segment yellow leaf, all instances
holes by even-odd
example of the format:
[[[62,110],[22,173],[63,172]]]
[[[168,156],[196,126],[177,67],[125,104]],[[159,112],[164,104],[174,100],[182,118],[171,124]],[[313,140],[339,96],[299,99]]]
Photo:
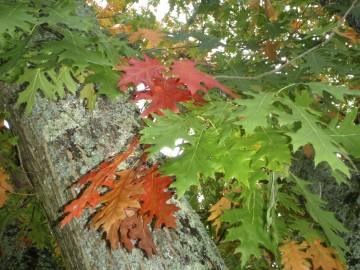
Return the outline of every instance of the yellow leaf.
[[[110,18],[98,18],[98,21],[101,27],[106,28],[108,28],[112,26],[113,24],[113,20]]]
[[[309,257],[305,250],[308,248],[308,244],[306,242],[298,243],[295,241],[289,241],[279,247],[281,254],[281,262],[283,266],[283,270],[308,270],[312,269],[310,264],[307,260]]]
[[[94,89],[94,85],[92,84],[86,84],[80,92],[80,98],[82,99],[86,99],[86,108],[90,110],[93,110],[95,107],[96,101],[96,97],[97,99],[96,93]]]
[[[231,207],[231,202],[228,198],[224,197],[222,197],[216,204],[211,207],[209,211],[210,213],[210,215],[207,220],[210,221],[212,221],[213,225],[214,226],[216,231],[216,235],[218,235],[218,233],[221,227],[221,224],[220,217],[225,209],[230,209]]]
[[[4,170],[5,169],[0,168],[0,207],[3,207],[8,197],[7,194],[7,192],[13,192],[13,188],[12,185],[8,184],[7,181],[9,177],[8,176]]]
[[[279,15],[277,11],[276,11],[272,5],[271,0],[265,0],[265,12],[268,18],[271,22],[274,22],[278,20],[278,15]]]
[[[134,43],[143,38],[147,40],[148,40],[148,47],[151,48],[155,47],[162,41],[164,34],[161,32],[157,30],[143,28],[139,28],[138,30],[130,35],[128,39],[130,43]]]

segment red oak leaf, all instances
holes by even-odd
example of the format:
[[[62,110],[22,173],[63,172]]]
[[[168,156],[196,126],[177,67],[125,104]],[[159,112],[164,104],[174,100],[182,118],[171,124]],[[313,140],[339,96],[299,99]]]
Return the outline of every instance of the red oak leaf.
[[[176,219],[172,214],[180,209],[174,204],[167,204],[168,200],[172,197],[172,193],[166,190],[172,182],[172,178],[165,176],[161,176],[157,169],[156,165],[149,169],[148,174],[144,178],[143,182],[144,194],[140,198],[142,205],[139,212],[143,217],[145,223],[147,224],[151,222],[153,218],[156,218],[155,228],[158,229],[163,225],[169,228],[176,228]]]
[[[192,95],[195,95],[199,89],[200,90],[206,92],[215,87],[220,89],[226,93],[230,96],[234,98],[240,97],[230,89],[220,83],[212,76],[202,72],[196,69],[194,62],[189,60],[179,60],[174,62],[172,66],[172,71],[180,80],[183,83],[187,86]]]
[[[153,85],[151,86],[149,91],[144,91],[135,93],[134,100],[139,100],[143,99],[147,100],[151,100],[151,103],[147,109],[143,113],[142,111],[142,116],[147,116],[151,113],[156,113],[162,115],[161,109],[168,109],[175,112],[179,112],[179,108],[177,106],[177,102],[184,102],[190,100],[191,96],[189,91],[180,89],[181,84],[178,81],[178,79],[171,78],[167,79],[162,78],[158,78],[153,81]]]
[[[165,69],[165,68],[157,59],[153,59],[144,54],[144,61],[135,58],[131,58],[128,62],[131,66],[121,66],[117,68],[124,72],[119,81],[118,86],[120,90],[125,91],[127,90],[127,86],[130,84],[139,85],[137,84],[143,83],[147,86],[152,86],[154,78],[158,77]]]
[[[135,138],[130,145],[127,151],[120,154],[111,160],[108,160],[101,163],[95,170],[91,171],[84,176],[75,184],[80,186],[84,186],[86,184],[90,182],[90,185],[82,192],[78,198],[74,200],[64,208],[65,216],[60,223],[61,228],[68,223],[74,218],[78,218],[83,214],[84,209],[89,208],[95,208],[99,204],[101,200],[101,196],[99,191],[99,187],[114,187],[114,180],[117,176],[116,172],[119,165],[122,162],[133,152],[136,147],[138,143],[138,138]]]

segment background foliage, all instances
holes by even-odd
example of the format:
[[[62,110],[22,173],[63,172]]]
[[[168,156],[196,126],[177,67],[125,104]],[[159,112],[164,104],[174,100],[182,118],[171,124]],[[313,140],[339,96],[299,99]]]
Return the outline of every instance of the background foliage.
[[[136,59],[157,59],[163,67],[162,78],[178,77],[184,91],[190,90],[195,101],[173,100],[175,107],[159,105],[145,121],[141,132],[141,143],[151,145],[146,151],[156,156],[166,147],[179,150],[179,155],[163,158],[160,168],[161,174],[177,178],[172,185],[179,197],[186,195],[199,212],[224,254],[235,254],[226,261],[230,267],[274,268],[295,269],[301,266],[316,269],[343,269],[349,250],[341,236],[348,231],[327,208],[321,189],[315,187],[320,180],[293,169],[300,152],[316,168],[326,166],[331,182],[346,185],[350,176],[357,173],[356,160],[360,157],[359,101],[359,45],[360,5],[355,1],[308,1],[304,0],[270,1],[245,0],[241,1],[169,1],[170,9],[160,24],[150,10],[158,1],[150,1],[149,8],[139,11],[132,8],[132,1],[109,1],[105,9],[90,0],[86,6],[82,1],[24,1],[0,1],[0,81],[20,85],[16,105],[24,109],[25,114],[31,114],[38,95],[42,95],[53,101],[71,94],[78,95],[90,111],[96,106],[96,98],[101,94],[112,100],[121,95],[117,82],[123,88],[125,78],[134,71],[125,65],[136,66]],[[15,140],[8,130],[1,129],[1,166],[10,173],[21,163],[14,153]],[[197,69],[210,75],[200,78],[196,89],[190,89],[190,84],[175,66],[179,59],[190,59],[197,64]],[[41,218],[32,213],[31,223],[27,219],[29,214],[25,211],[14,215],[25,224],[39,223]],[[300,256],[293,267],[285,258],[291,247]],[[145,91],[152,90],[152,85],[143,81],[127,80],[124,91],[130,83],[132,92],[140,82],[145,83]],[[13,204],[25,202],[10,199],[0,213],[7,216]],[[31,226],[34,241],[40,246],[47,242]],[[240,98],[233,98],[224,93],[230,87]],[[135,99],[153,99],[143,94],[135,93]],[[328,256],[319,260],[318,250],[326,251]],[[180,22],[178,14],[184,15],[187,19]],[[209,78],[219,81],[209,85]]]

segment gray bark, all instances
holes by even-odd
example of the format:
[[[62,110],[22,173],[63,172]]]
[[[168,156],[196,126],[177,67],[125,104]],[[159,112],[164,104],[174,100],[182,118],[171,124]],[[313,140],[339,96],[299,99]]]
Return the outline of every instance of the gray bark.
[[[7,109],[11,114],[11,127],[19,138],[19,148],[21,156],[21,161],[44,207],[53,232],[58,241],[67,269],[94,269],[98,270],[127,269],[151,269],[155,270],[166,269],[227,269],[219,255],[215,245],[209,237],[200,219],[185,200],[176,201],[181,209],[177,214],[178,220],[176,230],[170,229],[157,230],[153,233],[155,243],[157,247],[157,255],[147,259],[139,249],[135,249],[130,253],[121,248],[115,251],[110,251],[100,233],[87,229],[85,225],[91,213],[87,212],[85,216],[79,220],[72,221],[61,230],[57,224],[61,215],[60,209],[70,200],[76,197],[79,190],[75,191],[67,188],[82,175],[93,168],[103,160],[123,150],[134,135],[138,126],[138,116],[135,107],[121,99],[113,103],[100,99],[95,110],[91,112],[85,110],[78,97],[68,96],[67,98],[56,103],[39,98],[37,104],[30,116],[25,116],[10,104]],[[0,89],[2,93],[10,90]],[[7,96],[12,96],[8,91]]]

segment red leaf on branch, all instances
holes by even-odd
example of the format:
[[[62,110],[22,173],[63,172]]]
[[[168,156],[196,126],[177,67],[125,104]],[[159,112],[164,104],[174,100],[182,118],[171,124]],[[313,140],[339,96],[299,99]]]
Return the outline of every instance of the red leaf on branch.
[[[162,78],[158,78],[153,81],[153,85],[151,86],[149,91],[144,91],[135,93],[134,100],[139,100],[143,99],[147,100],[151,100],[151,103],[147,109],[143,113],[142,111],[142,116],[147,116],[151,113],[156,113],[162,115],[161,109],[168,109],[174,112],[180,112],[177,106],[177,102],[184,102],[190,100],[191,96],[189,91],[180,89],[181,84],[179,83],[178,79],[171,78],[167,79]]]
[[[131,66],[121,66],[117,68],[124,72],[119,81],[118,86],[121,91],[126,91],[129,84],[137,85],[143,83],[147,86],[152,86],[154,78],[159,77],[165,68],[157,59],[153,59],[144,54],[144,61],[135,58],[131,58],[128,62]]]
[[[179,81],[185,84],[192,95],[195,95],[199,89],[200,90],[206,92],[215,87],[221,89],[225,93],[234,98],[240,97],[232,91],[232,90],[218,82],[214,77],[208,74],[202,72],[196,69],[194,62],[189,60],[179,60],[174,62],[172,66],[172,72],[181,80]]]
[[[70,222],[74,217],[79,218],[82,214],[85,208],[93,208],[97,206],[100,202],[101,198],[99,190],[98,191],[99,187],[113,187],[117,169],[120,163],[124,161],[133,152],[136,147],[138,143],[138,138],[135,138],[130,145],[127,151],[120,154],[111,160],[102,162],[95,170],[91,171],[84,176],[75,184],[80,186],[84,186],[86,184],[90,182],[90,185],[82,192],[78,198],[74,200],[64,208],[65,216],[60,223],[61,227]]]
[[[156,218],[155,228],[158,229],[163,225],[169,228],[176,228],[176,218],[172,215],[180,209],[174,204],[167,204],[168,200],[172,197],[172,193],[166,190],[172,182],[172,178],[165,176],[161,176],[157,169],[156,165],[149,169],[148,173],[144,177],[143,182],[143,186],[145,193],[139,198],[143,202],[139,211],[143,218],[145,223],[147,224],[151,222],[153,218]]]

